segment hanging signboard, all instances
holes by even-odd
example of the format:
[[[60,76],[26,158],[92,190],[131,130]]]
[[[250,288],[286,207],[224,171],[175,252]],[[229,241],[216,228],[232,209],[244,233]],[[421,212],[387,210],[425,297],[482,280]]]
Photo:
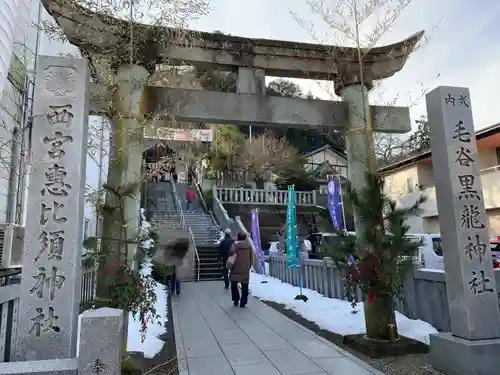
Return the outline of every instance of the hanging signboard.
[[[144,128],[144,138],[150,138],[157,139],[178,141],[195,142],[195,141],[202,142],[213,142],[213,130],[209,129],[189,129],[167,128],[159,128],[155,129],[151,128]]]

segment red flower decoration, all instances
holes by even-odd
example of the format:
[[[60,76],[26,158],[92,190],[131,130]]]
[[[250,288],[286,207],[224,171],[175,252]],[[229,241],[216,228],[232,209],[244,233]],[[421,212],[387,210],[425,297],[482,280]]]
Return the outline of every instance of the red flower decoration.
[[[374,293],[373,289],[370,289],[368,296],[368,303],[371,304],[373,303],[375,297],[375,293]]]

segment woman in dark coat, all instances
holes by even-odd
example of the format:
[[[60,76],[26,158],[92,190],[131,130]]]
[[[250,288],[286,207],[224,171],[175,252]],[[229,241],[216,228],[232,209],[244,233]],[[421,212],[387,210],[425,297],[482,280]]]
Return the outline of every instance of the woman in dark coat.
[[[230,256],[236,253],[236,259],[231,269],[230,273],[231,289],[232,299],[234,306],[246,307],[248,300],[250,272],[253,262],[253,253],[248,239],[246,233],[240,232],[237,237],[237,241],[233,243],[229,253]],[[238,283],[241,283],[241,299],[238,287]]]

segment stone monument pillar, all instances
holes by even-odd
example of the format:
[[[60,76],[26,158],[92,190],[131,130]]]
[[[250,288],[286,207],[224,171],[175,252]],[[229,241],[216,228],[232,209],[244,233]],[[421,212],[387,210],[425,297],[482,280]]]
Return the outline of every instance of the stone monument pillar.
[[[88,88],[90,77],[86,60],[40,56],[37,63],[34,105],[32,160],[28,198],[22,277],[15,357],[16,360],[43,360],[75,357],[76,349],[81,277],[81,257],[83,237],[83,229],[89,93]]]
[[[428,117],[431,128],[431,148],[445,267],[446,285],[451,323],[451,332],[431,335],[431,363],[437,369],[449,375],[492,375],[500,373],[500,316],[498,295],[492,263],[492,256],[489,244],[488,225],[479,170],[479,156],[476,143],[469,91],[467,88],[440,86],[426,95]]]
[[[142,66],[138,65],[122,65],[118,68],[117,75],[117,88],[114,95],[113,102],[113,107],[116,112],[115,125],[117,138],[123,137],[127,162],[125,169],[123,185],[139,181],[142,177],[141,171],[142,163],[143,137],[143,118],[142,103],[144,88],[149,76],[148,70]],[[139,223],[140,193],[138,190],[136,198],[126,198],[125,211],[126,220],[129,227],[126,234],[129,238],[135,236]],[[129,244],[127,249],[128,257],[128,263],[133,266],[134,258],[138,247],[134,244]]]

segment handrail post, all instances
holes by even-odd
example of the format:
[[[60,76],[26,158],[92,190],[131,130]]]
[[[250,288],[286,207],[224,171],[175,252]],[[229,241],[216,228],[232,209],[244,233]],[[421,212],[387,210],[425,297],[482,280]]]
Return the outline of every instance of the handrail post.
[[[217,187],[215,183],[212,187],[212,198],[213,200],[216,196],[218,199],[217,192]]]
[[[191,229],[187,224],[185,218],[182,206],[177,190],[175,181],[171,181],[172,186],[172,190],[174,195],[174,199],[176,203],[178,211],[181,217],[181,226],[183,230],[187,232],[189,239],[192,243],[194,247],[195,256],[197,261],[197,265],[195,271],[195,276],[198,282],[199,281],[200,267],[200,263],[199,256],[197,248],[195,241],[194,236]]]

